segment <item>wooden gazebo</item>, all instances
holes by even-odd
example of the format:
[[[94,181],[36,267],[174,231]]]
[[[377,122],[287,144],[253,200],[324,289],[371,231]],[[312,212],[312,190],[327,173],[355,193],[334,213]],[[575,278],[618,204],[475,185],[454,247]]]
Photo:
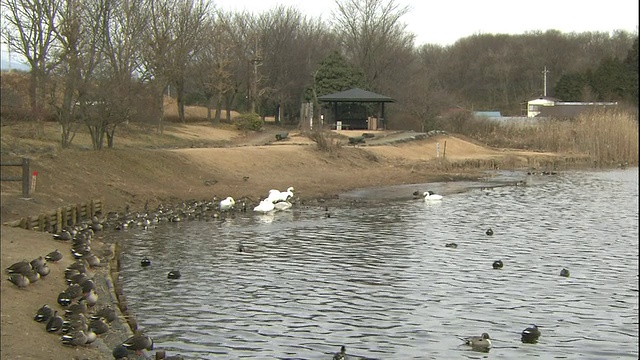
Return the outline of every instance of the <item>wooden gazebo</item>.
[[[334,129],[338,125],[344,129],[363,129],[374,130],[386,128],[384,103],[395,102],[392,98],[358,88],[348,90],[318,97],[318,101],[328,103],[330,103],[330,116],[324,119],[324,124],[330,124]],[[372,114],[371,109],[361,103],[375,103],[378,105]]]

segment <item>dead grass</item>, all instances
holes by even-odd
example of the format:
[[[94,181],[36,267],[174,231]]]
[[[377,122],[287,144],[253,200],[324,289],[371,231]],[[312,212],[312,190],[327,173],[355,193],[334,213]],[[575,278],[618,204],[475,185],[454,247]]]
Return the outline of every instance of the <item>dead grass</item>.
[[[487,119],[479,119],[469,118],[462,120],[458,118],[454,127],[464,135],[470,136],[487,145],[498,148],[519,149],[542,152],[549,152],[573,154],[585,154],[590,157],[598,164],[602,166],[610,166],[623,163],[634,165],[638,164],[638,118],[629,112],[618,110],[602,110],[582,114],[575,120],[548,119],[529,123],[500,123]],[[447,125],[443,122],[445,129]]]

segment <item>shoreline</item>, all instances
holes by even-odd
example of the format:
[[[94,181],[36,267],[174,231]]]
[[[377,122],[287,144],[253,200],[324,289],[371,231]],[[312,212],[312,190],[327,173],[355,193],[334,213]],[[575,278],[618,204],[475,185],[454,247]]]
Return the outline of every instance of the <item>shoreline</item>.
[[[473,181],[486,177],[486,171],[497,167],[507,169],[541,169],[587,167],[592,163],[585,156],[520,152],[486,148],[449,136],[440,136],[430,139],[413,141],[398,145],[359,147],[344,147],[335,153],[321,152],[313,146],[288,145],[232,147],[228,148],[125,150],[111,149],[99,153],[77,150],[66,150],[56,154],[41,154],[33,157],[32,166],[38,173],[38,187],[30,200],[22,200],[17,184],[2,184],[2,267],[24,259],[29,260],[59,247],[61,252],[69,254],[71,245],[52,240],[52,234],[7,227],[6,222],[55,210],[59,207],[81,203],[97,198],[105,199],[105,212],[129,210],[137,213],[163,205],[188,203],[192,199],[207,201],[232,196],[238,201],[247,201],[249,212],[271,188],[284,189],[293,185],[299,204],[325,206],[351,201],[339,197],[345,191],[374,187],[438,182]],[[58,337],[46,333],[32,317],[43,301],[56,305],[56,296],[64,285],[64,262],[47,278],[26,289],[17,289],[7,281],[2,281],[2,354],[14,358],[49,359],[51,351],[60,351],[62,358],[112,359],[111,348],[125,339],[131,330],[122,311],[118,322],[125,327],[105,338],[104,347],[96,345],[74,348],[61,345]],[[99,245],[91,246],[101,250],[105,265],[96,271],[97,276],[107,276],[101,286],[104,290],[99,299],[113,304],[119,298],[117,265],[113,263],[117,251],[108,244]],[[26,334],[42,337],[42,347],[24,348],[20,338],[11,334]],[[432,151],[437,141],[448,141],[446,161],[436,159]],[[104,241],[104,235],[97,232],[96,241]]]

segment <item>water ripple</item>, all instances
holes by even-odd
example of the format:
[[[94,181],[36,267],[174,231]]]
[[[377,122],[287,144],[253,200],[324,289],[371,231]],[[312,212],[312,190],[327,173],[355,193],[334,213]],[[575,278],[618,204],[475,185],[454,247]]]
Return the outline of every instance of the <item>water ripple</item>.
[[[349,353],[372,358],[410,359],[483,358],[487,355],[469,351],[456,337],[489,332],[494,340],[493,356],[500,358],[546,357],[579,359],[638,358],[638,169],[609,171],[572,171],[553,176],[528,176],[528,186],[498,186],[488,190],[480,184],[416,184],[380,189],[368,189],[345,195],[360,199],[354,205],[331,209],[331,218],[324,217],[324,208],[302,207],[269,216],[239,215],[224,222],[213,221],[162,225],[147,231],[128,231],[117,235],[124,244],[123,286],[141,327],[155,339],[156,346],[189,359],[327,359],[344,343]],[[424,187],[446,195],[442,202],[431,205],[406,195]],[[538,344],[520,344],[520,331],[531,324],[540,325],[543,334]],[[493,180],[520,178],[526,174],[504,172],[494,174]],[[183,276],[178,280],[167,280],[167,272],[178,268]],[[141,269],[139,260],[146,255],[152,259],[152,267]],[[492,261],[502,259],[505,268],[492,270]],[[558,275],[563,267],[571,270],[569,279]],[[248,250],[243,254],[235,251],[240,242]],[[454,249],[443,246],[451,241],[459,245]],[[492,237],[484,233],[490,227],[495,231]]]

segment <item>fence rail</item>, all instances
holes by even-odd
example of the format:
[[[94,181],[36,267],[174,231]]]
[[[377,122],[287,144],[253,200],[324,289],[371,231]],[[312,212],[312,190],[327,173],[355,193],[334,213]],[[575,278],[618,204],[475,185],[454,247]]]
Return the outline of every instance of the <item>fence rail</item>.
[[[16,161],[0,162],[0,166],[22,166],[22,176],[18,177],[14,176],[1,177],[0,181],[22,181],[22,193],[23,197],[27,198],[29,197],[30,183],[30,173],[29,158],[22,158],[21,161]]]
[[[72,226],[90,218],[99,213],[106,214],[103,198],[102,199],[92,200],[86,203],[81,203],[58,208],[54,211],[39,214],[38,216],[31,216],[17,220],[5,223],[5,225],[31,230],[44,231],[51,233],[58,233],[66,226]]]

